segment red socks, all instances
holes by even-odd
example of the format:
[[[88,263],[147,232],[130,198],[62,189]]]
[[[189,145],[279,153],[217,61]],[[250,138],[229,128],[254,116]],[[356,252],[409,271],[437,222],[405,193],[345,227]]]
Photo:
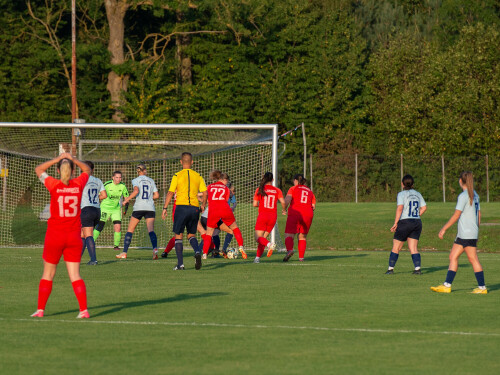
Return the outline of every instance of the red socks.
[[[291,237],[286,237],[285,240],[285,246],[287,250],[288,251],[293,250],[294,244],[293,238]]]
[[[266,246],[271,242],[269,241],[264,237],[259,237],[258,239],[258,243],[261,245]]]
[[[80,311],[83,311],[87,309],[87,302],[86,287],[84,282],[83,279],[81,279],[76,281],[72,282],[73,289],[76,297],[78,301],[80,309]]]
[[[45,310],[45,309],[47,302],[52,290],[53,281],[51,280],[41,279],[39,284],[38,305],[37,309],[40,310]]]
[[[243,246],[243,239],[242,234],[239,228],[235,228],[237,229],[233,229],[233,232],[237,242],[239,246]]]
[[[203,249],[203,254],[208,254],[210,247],[212,243],[212,237],[208,235],[204,235],[203,242],[204,240]]]
[[[299,240],[298,243],[299,259],[304,258],[306,247],[306,240]]]
[[[168,243],[166,247],[164,252],[168,254],[175,246],[175,236],[171,238]]]
[[[259,243],[256,254],[256,257],[260,257],[259,258],[263,255],[265,246],[263,246],[263,245]]]

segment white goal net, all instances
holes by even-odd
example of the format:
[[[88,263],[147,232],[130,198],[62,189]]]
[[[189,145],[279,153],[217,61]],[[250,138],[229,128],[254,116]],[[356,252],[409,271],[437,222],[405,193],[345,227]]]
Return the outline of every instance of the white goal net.
[[[123,175],[123,181],[132,192],[131,180],[136,177],[136,166],[139,162],[147,164],[148,174],[155,182],[161,195],[156,204],[156,215],[155,230],[157,234],[159,247],[165,246],[172,234],[172,223],[171,214],[164,222],[161,218],[161,210],[173,174],[181,169],[179,161],[182,152],[191,152],[194,157],[193,169],[199,172],[208,184],[210,172],[215,169],[228,173],[236,191],[237,206],[235,216],[243,234],[245,246],[250,249],[256,248],[254,237],[254,226],[258,210],[252,206],[253,195],[264,173],[269,170],[277,177],[277,125],[226,125],[76,124],[0,123],[0,247],[42,246],[48,215],[49,194],[34,173],[35,166],[46,160],[54,157],[63,151],[73,152],[80,160],[92,160],[95,165],[94,175],[104,182],[111,180],[113,171],[120,170]],[[132,247],[151,247],[145,224],[142,220],[134,234]],[[97,247],[113,246],[113,226],[108,223],[97,241]],[[126,231],[131,213],[131,208],[122,220],[122,232]],[[275,240],[280,248],[284,247],[279,235],[279,231],[275,230]],[[48,173],[55,176],[56,172],[54,166]],[[237,246],[234,239],[231,247]],[[221,244],[225,236],[221,235]]]

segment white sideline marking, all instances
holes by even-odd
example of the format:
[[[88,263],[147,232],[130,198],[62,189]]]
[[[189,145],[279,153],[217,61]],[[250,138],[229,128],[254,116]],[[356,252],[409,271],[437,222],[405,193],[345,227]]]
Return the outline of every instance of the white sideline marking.
[[[325,331],[336,332],[353,332],[376,333],[386,333],[391,334],[395,333],[404,334],[447,335],[470,336],[485,336],[500,337],[500,333],[467,332],[455,331],[436,331],[414,330],[382,329],[358,328],[341,328],[325,327],[303,326],[294,326],[278,325],[274,326],[264,325],[225,324],[221,323],[176,322],[120,321],[78,320],[64,320],[37,318],[25,319],[10,319],[0,318],[0,320],[9,321],[17,321],[41,323],[52,322],[62,323],[93,324],[137,325],[178,326],[209,327],[239,328],[250,329],[274,329],[297,330]]]

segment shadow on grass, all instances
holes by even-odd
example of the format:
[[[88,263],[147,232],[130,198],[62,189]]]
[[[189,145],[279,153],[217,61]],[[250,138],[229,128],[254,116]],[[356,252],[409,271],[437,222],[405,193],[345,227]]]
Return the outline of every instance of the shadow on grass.
[[[117,312],[127,309],[132,308],[146,306],[169,303],[178,302],[192,299],[213,297],[226,295],[229,293],[221,292],[211,292],[209,293],[184,293],[169,297],[159,299],[122,302],[93,306],[88,306],[91,313],[91,317],[93,318]],[[46,316],[56,316],[80,311],[77,309],[60,312],[48,315]],[[93,311],[98,309],[104,309],[106,310],[96,313],[92,313]]]
[[[500,284],[495,284],[493,285],[487,285],[487,288],[489,292],[499,290],[500,288]]]
[[[423,272],[427,274],[427,273],[431,273],[439,271],[443,271],[448,270],[448,265],[443,265],[445,266],[429,267],[425,267],[423,268]],[[459,271],[460,269],[461,268],[470,268],[471,266],[471,265],[467,263],[468,264],[463,263],[465,264],[459,264]]]

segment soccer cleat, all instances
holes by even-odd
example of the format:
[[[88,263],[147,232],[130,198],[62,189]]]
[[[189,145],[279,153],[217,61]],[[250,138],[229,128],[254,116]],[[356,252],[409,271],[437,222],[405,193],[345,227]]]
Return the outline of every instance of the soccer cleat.
[[[430,287],[431,290],[435,292],[442,293],[451,293],[451,287],[446,287],[445,285],[441,284],[441,285],[434,287]]]
[[[222,254],[225,259],[228,259],[227,251],[223,251],[223,253]]]
[[[162,258],[167,258],[168,257],[168,253],[164,251],[163,251],[161,255]]]
[[[31,315],[31,317],[38,317],[40,318],[44,316],[44,310],[38,309],[36,312]]]
[[[212,254],[212,258],[221,258],[221,256],[219,252],[213,252]]]
[[[176,265],[173,269],[174,271],[177,270],[185,270],[185,269],[184,265],[179,265],[181,266]]]
[[[84,311],[80,311],[77,317],[77,319],[83,319],[90,318],[88,311],[89,310],[82,310]]]
[[[123,252],[117,255],[116,256],[117,259],[127,259],[127,253]]]
[[[157,260],[158,258],[158,250],[156,249],[153,250],[153,254],[152,258],[153,260]]]
[[[118,246],[114,246],[114,250],[119,251],[120,251],[120,248]]]
[[[94,261],[90,261],[86,264],[89,265],[98,265],[98,261],[96,260]]]
[[[195,253],[195,269],[198,270],[201,268],[202,264],[201,259],[202,261],[202,257],[200,252],[196,252],[198,253]]]
[[[207,258],[207,254],[203,253],[202,258],[204,260],[208,259]]]
[[[388,270],[384,273],[387,275],[391,275],[394,274],[394,270],[392,269]]]
[[[288,262],[289,259],[293,256],[294,252],[294,250],[289,250],[284,258],[283,257],[283,262]]]
[[[267,254],[267,257],[271,257],[272,254],[276,247],[276,244],[274,243],[269,243]]]
[[[479,288],[472,289],[474,290],[470,293],[473,294],[486,294],[488,293],[487,289],[482,289],[478,287]]]
[[[299,259],[300,262],[304,262],[306,260],[303,258],[299,258]]]
[[[258,264],[259,262],[260,264],[260,258],[255,258],[253,262],[254,263]]]
[[[414,275],[421,275],[422,273],[420,269],[419,270],[415,270],[411,273]]]
[[[247,255],[245,251],[244,250],[243,246],[240,246],[239,248],[239,252],[240,252],[243,259],[247,259]]]

